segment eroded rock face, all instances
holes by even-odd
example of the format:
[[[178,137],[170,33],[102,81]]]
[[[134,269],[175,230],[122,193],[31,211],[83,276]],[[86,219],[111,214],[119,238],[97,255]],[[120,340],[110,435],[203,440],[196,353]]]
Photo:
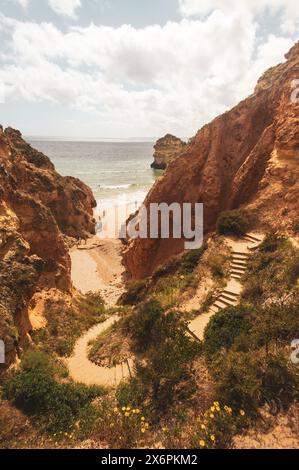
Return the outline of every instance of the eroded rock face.
[[[31,325],[28,316],[28,305],[36,290],[50,289],[54,288],[66,293],[71,292],[70,259],[64,236],[85,237],[96,231],[92,208],[96,205],[91,190],[79,180],[60,176],[49,159],[26,143],[19,132],[9,128],[4,131],[1,127],[0,132],[0,338],[5,338],[7,362],[11,361],[16,353],[17,339],[20,347],[26,345],[30,340]]]
[[[187,144],[180,139],[170,134],[167,134],[162,138],[157,141],[154,147],[155,151],[154,156],[154,161],[151,166],[154,169],[165,170],[171,161],[175,159],[182,153]]]
[[[299,105],[291,101],[292,81],[299,78],[299,42],[286,55],[287,61],[269,70],[259,82],[253,94],[228,112],[218,117],[199,131],[186,147],[182,155],[170,163],[163,177],[158,180],[146,199],[146,206],[152,203],[197,202],[204,202],[204,230],[206,234],[214,230],[217,218],[221,211],[248,205],[252,212],[256,214],[257,225],[265,229],[271,227],[287,231],[294,219],[299,217],[298,201],[299,197]],[[131,242],[125,256],[126,263],[134,278],[141,278],[151,274],[155,268],[164,263],[171,256],[182,251],[184,247],[182,239],[162,240],[138,239]]]

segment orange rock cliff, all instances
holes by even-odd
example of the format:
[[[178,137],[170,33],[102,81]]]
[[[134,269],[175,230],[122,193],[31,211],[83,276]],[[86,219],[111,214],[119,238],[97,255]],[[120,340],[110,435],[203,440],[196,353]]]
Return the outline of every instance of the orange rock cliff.
[[[204,231],[206,235],[215,230],[216,221],[220,211],[247,206],[255,216],[256,228],[288,230],[295,218],[299,217],[298,201],[299,195],[299,105],[291,100],[293,80],[299,79],[299,42],[286,55],[286,62],[270,69],[260,78],[253,94],[230,110],[203,127],[187,145],[182,155],[170,163],[163,177],[158,180],[144,202],[147,207],[152,203],[187,203],[204,202]],[[134,279],[148,276],[160,265],[167,261],[171,256],[184,250],[184,240],[178,239],[163,240],[137,239],[131,241],[125,255],[126,264]]]
[[[166,134],[165,136],[157,141],[154,147],[155,152],[154,153],[154,161],[151,166],[154,170],[155,169],[165,170],[170,163],[172,161],[180,155],[184,150],[187,144],[180,139],[170,134]]]
[[[0,126],[0,337],[5,341],[7,362],[14,360],[16,347],[26,345],[29,339],[28,333],[32,329],[28,315],[28,308],[33,295],[38,291],[55,288],[68,294],[72,289],[70,272],[71,264],[67,245],[65,241],[66,237],[87,236],[95,232],[95,222],[93,218],[93,208],[96,204],[90,189],[78,179],[59,176],[49,158],[36,150],[23,140],[20,132],[9,128],[4,131]]]

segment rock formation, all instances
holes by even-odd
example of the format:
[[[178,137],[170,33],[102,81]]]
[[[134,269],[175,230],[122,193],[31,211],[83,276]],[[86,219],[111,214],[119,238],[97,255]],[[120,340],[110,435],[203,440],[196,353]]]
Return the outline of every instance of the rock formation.
[[[146,206],[152,203],[197,202],[204,202],[204,231],[206,235],[215,229],[216,220],[221,211],[246,206],[255,215],[256,225],[266,229],[275,228],[287,231],[295,219],[299,218],[298,202],[299,193],[299,106],[291,98],[293,80],[299,79],[299,42],[286,55],[287,61],[267,71],[259,81],[253,94],[232,109],[203,127],[189,143],[181,156],[170,164],[163,177],[158,180],[146,199]],[[131,241],[125,255],[125,261],[134,278],[141,278],[151,274],[155,268],[162,264],[171,256],[184,250],[183,239],[162,240],[138,239]]]
[[[177,158],[183,151],[185,149],[186,143],[180,139],[170,134],[167,134],[162,138],[157,141],[154,147],[155,151],[154,156],[154,161],[151,166],[154,169],[165,170],[171,161]]]
[[[1,126],[0,131],[0,337],[5,339],[7,361],[13,360],[16,350],[17,341],[21,347],[30,340],[28,334],[32,328],[28,315],[28,306],[35,292],[45,289],[57,289],[66,293],[71,292],[70,259],[65,239],[69,237],[87,236],[95,231],[95,223],[92,210],[96,203],[90,189],[80,181],[74,178],[60,176],[55,170],[54,166],[46,156],[34,149],[23,140],[20,132],[9,128],[4,131]]]

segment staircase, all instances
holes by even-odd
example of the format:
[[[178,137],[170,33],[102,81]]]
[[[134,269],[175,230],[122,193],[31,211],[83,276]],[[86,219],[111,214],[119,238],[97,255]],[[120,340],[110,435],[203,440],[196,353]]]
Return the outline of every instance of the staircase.
[[[230,264],[230,278],[225,288],[219,292],[215,301],[209,310],[209,311],[200,315],[189,324],[189,330],[193,333],[191,334],[201,340],[203,339],[205,329],[212,316],[216,313],[230,306],[238,305],[241,295],[243,287],[242,283],[242,279],[247,269],[248,262],[254,250],[256,250],[263,240],[263,236],[259,234],[250,234],[245,235],[238,241],[227,239],[226,240],[232,251],[232,260]]]

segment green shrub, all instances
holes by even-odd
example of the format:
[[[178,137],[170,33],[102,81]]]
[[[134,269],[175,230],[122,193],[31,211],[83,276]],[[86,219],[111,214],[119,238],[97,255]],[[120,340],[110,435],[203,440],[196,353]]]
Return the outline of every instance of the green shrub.
[[[51,433],[63,433],[74,429],[75,423],[80,422],[79,429],[84,425],[81,418],[83,410],[86,417],[89,408],[89,417],[93,411],[91,403],[94,398],[103,394],[103,390],[97,387],[86,387],[82,385],[69,383],[58,383],[55,377],[55,369],[47,356],[43,353],[36,351],[29,351],[22,359],[20,370],[9,375],[4,385],[4,391],[6,398],[10,400],[28,415],[39,421],[42,427],[47,431]]]
[[[175,396],[175,389],[178,383],[185,382],[185,391],[190,388],[189,375],[192,368],[192,362],[201,350],[200,345],[196,342],[187,334],[186,327],[186,323],[181,319],[180,315],[174,312],[171,312],[166,315],[161,316],[155,323],[151,334],[153,339],[152,345],[147,354],[147,366],[140,365],[137,369],[138,375],[149,390],[152,406],[160,412],[165,411],[174,400]]]
[[[268,402],[272,401],[282,407],[288,407],[293,399],[298,395],[298,388],[299,382],[296,376],[294,368],[290,362],[288,356],[281,352],[277,354],[267,354],[261,357],[259,364],[259,373],[262,383],[261,389],[262,391],[262,398]]]
[[[147,350],[150,344],[154,341],[153,328],[158,319],[160,319],[163,315],[163,310],[160,305],[158,301],[151,300],[141,306],[138,310],[125,320],[125,329],[132,337],[134,341],[137,352],[143,352]]]
[[[266,236],[263,241],[259,247],[259,251],[265,253],[272,253],[277,251],[281,249],[286,244],[287,240],[286,238],[277,234],[273,232],[271,233],[266,235]]]
[[[245,234],[249,229],[250,225],[248,217],[244,210],[234,210],[222,212],[219,216],[217,220],[217,232],[221,235],[230,235],[241,236]]]
[[[142,280],[140,281],[136,281],[130,282],[127,286],[126,292],[123,293],[119,300],[120,303],[124,305],[133,305],[138,303],[142,301],[144,298],[146,294],[147,284],[148,286],[148,281],[146,280]]]
[[[255,415],[260,403],[262,383],[262,379],[258,376],[257,369],[257,361],[251,352],[241,352],[229,351],[225,356],[219,355],[214,357],[214,359],[211,370],[215,378],[217,394],[223,403],[229,403],[234,408],[247,410],[248,413]]]
[[[116,391],[116,397],[118,402],[120,406],[126,406],[130,405],[132,407],[139,407],[143,404],[145,400],[147,395],[147,391],[145,386],[142,382],[138,377],[134,377],[128,382],[121,382]]]
[[[240,306],[240,305],[236,307],[232,306],[218,312],[212,317],[205,330],[204,335],[204,349],[207,356],[210,359],[223,348],[227,350],[232,347],[236,338],[240,336],[246,335],[250,332],[251,326],[249,315],[248,307]]]

